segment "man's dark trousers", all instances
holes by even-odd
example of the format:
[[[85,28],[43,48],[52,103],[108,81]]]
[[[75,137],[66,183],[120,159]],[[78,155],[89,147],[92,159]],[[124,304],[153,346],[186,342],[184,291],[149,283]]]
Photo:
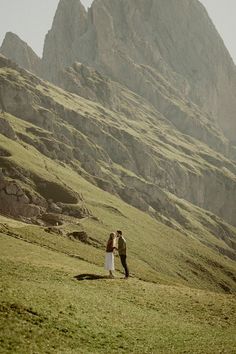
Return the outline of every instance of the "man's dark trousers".
[[[129,271],[126,260],[126,255],[120,255],[120,257],[121,263],[125,271],[125,277],[129,277]]]

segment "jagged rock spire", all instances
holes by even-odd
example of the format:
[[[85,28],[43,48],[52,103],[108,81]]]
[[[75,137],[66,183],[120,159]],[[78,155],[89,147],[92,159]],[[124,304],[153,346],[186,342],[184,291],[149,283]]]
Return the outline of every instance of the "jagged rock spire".
[[[87,31],[87,13],[80,0],[60,0],[53,22],[52,28],[51,29],[46,36],[43,54],[44,70],[44,75],[47,79],[51,79],[52,81],[56,81],[56,74],[61,69],[73,63],[76,56],[78,44],[78,39]]]
[[[10,59],[14,61],[21,66],[26,69],[37,74],[37,75],[41,75],[41,60],[28,44],[22,40],[15,34],[11,32],[7,32],[1,47],[0,52],[4,55]]]

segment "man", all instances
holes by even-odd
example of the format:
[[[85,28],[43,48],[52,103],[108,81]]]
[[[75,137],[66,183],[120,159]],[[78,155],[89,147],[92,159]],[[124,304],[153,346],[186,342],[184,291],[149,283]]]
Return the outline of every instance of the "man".
[[[122,235],[122,231],[118,230],[117,232],[118,244],[118,252],[120,257],[121,263],[125,271],[125,279],[128,279],[129,275],[129,271],[126,260],[126,241]]]

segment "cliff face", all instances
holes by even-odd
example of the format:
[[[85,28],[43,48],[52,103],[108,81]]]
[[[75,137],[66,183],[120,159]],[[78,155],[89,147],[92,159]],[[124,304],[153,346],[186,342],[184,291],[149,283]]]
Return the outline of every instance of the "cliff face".
[[[24,68],[40,76],[42,74],[41,65],[41,60],[31,48],[15,34],[10,32],[9,31],[6,35],[4,40],[0,49],[0,53],[1,53],[10,59],[11,59]]]
[[[58,6],[53,23],[53,28],[48,33],[45,40],[43,66],[43,75],[45,78],[55,82],[59,71],[67,66],[71,65],[79,55],[79,43],[83,35],[87,30],[87,14],[85,9],[79,0],[61,0]]]
[[[171,0],[164,2],[160,0],[95,0],[87,14],[79,0],[62,1],[59,5],[52,28],[46,38],[43,58],[46,75],[52,80],[56,82],[58,71],[66,66],[78,61],[92,66],[146,98],[168,117],[168,109],[164,104],[166,96],[162,92],[161,99],[155,99],[160,96],[159,89],[159,81],[163,79],[182,96],[195,103],[204,111],[214,118],[229,139],[235,142],[236,118],[236,74],[235,67],[220,37],[215,29],[204,8],[197,0]]]

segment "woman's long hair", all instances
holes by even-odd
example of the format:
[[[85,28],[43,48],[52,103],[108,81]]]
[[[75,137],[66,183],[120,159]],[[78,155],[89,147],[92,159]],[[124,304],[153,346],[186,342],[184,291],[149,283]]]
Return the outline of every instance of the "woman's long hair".
[[[108,241],[114,240],[116,236],[117,235],[113,232],[111,233],[110,233]]]
[[[113,231],[111,234],[110,232],[109,238],[107,242],[107,246],[106,248],[107,250],[111,248],[113,249],[115,246],[115,241],[116,235]]]

